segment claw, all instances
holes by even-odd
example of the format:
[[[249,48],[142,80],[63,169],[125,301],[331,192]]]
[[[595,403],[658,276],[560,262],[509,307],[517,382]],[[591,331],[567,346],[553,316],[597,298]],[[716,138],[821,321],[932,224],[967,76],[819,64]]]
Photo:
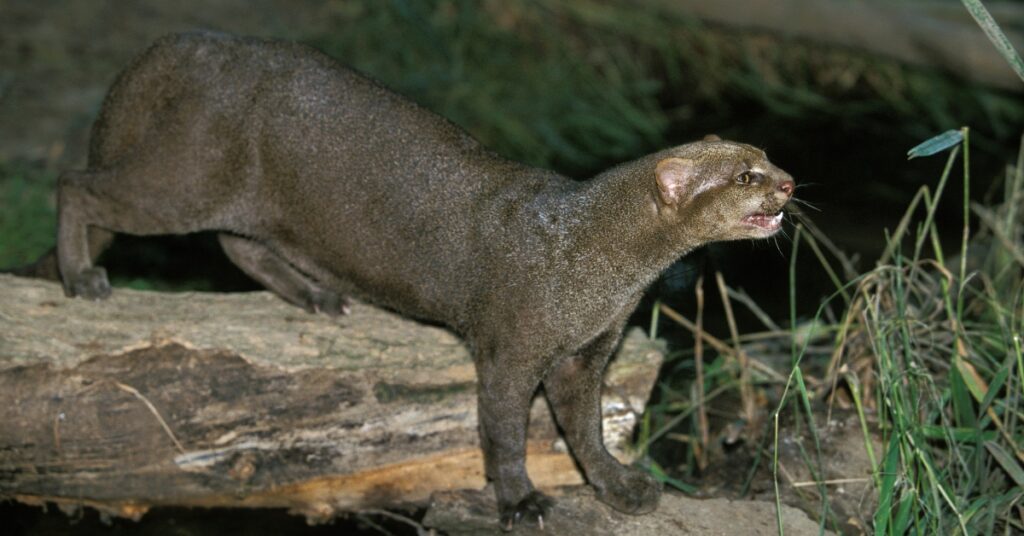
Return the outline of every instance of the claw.
[[[515,504],[508,504],[500,508],[501,513],[499,526],[505,531],[512,531],[515,524],[534,523],[542,532],[545,528],[544,517],[553,506],[553,501],[539,492],[533,491]]]

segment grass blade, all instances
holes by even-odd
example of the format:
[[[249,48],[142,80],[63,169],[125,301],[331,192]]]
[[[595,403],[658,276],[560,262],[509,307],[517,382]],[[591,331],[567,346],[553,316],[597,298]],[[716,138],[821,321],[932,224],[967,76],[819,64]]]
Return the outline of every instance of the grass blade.
[[[699,490],[698,488],[668,475],[661,466],[652,460],[648,468],[649,472],[660,482],[667,484],[678,490],[690,495],[698,494]]]
[[[968,11],[985,33],[998,51],[1010,65],[1018,76],[1024,81],[1024,61],[1014,48],[1007,37],[1003,32],[980,0],[961,0]]]
[[[993,457],[1009,475],[1019,487],[1024,487],[1024,470],[1010,454],[997,443],[990,441],[985,443],[985,447]]]
[[[890,523],[892,519],[892,507],[896,481],[899,474],[899,444],[896,434],[892,434],[887,448],[881,475],[881,486],[879,492],[879,504],[874,519],[875,536],[883,536],[890,533],[901,533],[897,531],[890,531]]]

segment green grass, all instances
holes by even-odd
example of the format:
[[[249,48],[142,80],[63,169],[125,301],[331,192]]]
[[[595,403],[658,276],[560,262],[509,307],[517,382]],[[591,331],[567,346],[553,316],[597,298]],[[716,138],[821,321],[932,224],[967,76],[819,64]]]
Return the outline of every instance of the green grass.
[[[1020,463],[1024,458],[1024,431],[1019,426],[1022,389],[1020,338],[1024,316],[1021,254],[1024,250],[1020,218],[1023,171],[1019,166],[1006,176],[1003,203],[986,210],[994,215],[969,241],[968,204],[964,205],[963,241],[959,255],[948,266],[937,238],[939,229],[931,217],[958,156],[956,148],[950,155],[935,196],[925,195],[925,217],[915,236],[897,235],[890,238],[890,244],[906,244],[892,248],[894,258],[861,277],[856,286],[858,297],[846,314],[860,317],[855,328],[868,335],[876,359],[877,390],[873,406],[877,409],[886,450],[877,474],[882,502],[874,520],[875,534],[991,534],[1024,530],[1019,516],[1024,490]],[[965,137],[962,154],[962,180],[965,191],[969,189],[969,146]],[[1015,242],[996,244],[991,239],[994,234],[1017,237]],[[922,245],[931,240],[931,255],[925,255]],[[1024,158],[1023,146],[1018,161]]]
[[[33,261],[53,246],[55,241],[56,218],[54,192],[55,175],[28,167],[0,166],[0,239],[0,268],[26,264]]]

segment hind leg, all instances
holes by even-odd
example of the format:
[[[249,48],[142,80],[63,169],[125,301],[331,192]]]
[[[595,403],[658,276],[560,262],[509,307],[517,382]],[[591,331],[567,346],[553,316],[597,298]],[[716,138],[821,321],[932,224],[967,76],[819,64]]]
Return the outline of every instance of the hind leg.
[[[58,195],[58,217],[57,260],[58,271],[64,283],[65,294],[70,297],[75,296],[96,300],[109,297],[110,289],[105,270],[101,267],[94,266],[95,259],[108,247],[114,235],[110,230],[92,225],[97,221],[96,210],[102,206],[92,194],[79,186],[82,174],[75,172],[67,172],[60,177]]]
[[[57,260],[66,295],[96,300],[109,296],[110,288],[104,269],[92,264],[116,232],[138,235],[182,234],[215,228],[219,224],[212,217],[226,203],[197,180],[185,181],[158,172],[144,163],[106,170],[63,173],[58,184],[58,215]]]
[[[324,288],[294,267],[278,254],[258,241],[240,236],[224,233],[219,233],[218,238],[228,257],[248,275],[288,302],[301,307],[311,313],[322,312],[332,316],[348,313],[349,304],[344,298],[335,292]]]

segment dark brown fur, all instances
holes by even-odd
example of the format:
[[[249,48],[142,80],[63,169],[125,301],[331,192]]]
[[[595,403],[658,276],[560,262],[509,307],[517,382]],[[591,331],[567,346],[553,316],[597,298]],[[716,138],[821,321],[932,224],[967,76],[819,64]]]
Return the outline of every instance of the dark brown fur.
[[[640,514],[656,508],[660,487],[647,473],[616,462],[602,446],[599,398],[603,369],[644,289],[669,264],[705,242],[769,236],[775,229],[743,221],[752,213],[777,214],[790,197],[794,182],[753,147],[715,139],[676,147],[616,167],[584,183],[546,172],[494,156],[454,125],[341,66],[320,53],[297,44],[206,34],[186,34],[164,37],[125,70],[111,89],[93,131],[87,171],[64,173],[59,186],[58,262],[67,294],[100,300],[110,293],[104,270],[92,264],[114,232],[141,235],[218,231],[227,254],[243,270],[288,301],[313,312],[342,313],[349,294],[416,317],[448,325],[465,339],[473,353],[479,379],[479,418],[487,475],[494,481],[503,524],[542,518],[550,501],[533,490],[524,463],[529,401],[542,383],[574,455],[602,500],[623,511]]]

